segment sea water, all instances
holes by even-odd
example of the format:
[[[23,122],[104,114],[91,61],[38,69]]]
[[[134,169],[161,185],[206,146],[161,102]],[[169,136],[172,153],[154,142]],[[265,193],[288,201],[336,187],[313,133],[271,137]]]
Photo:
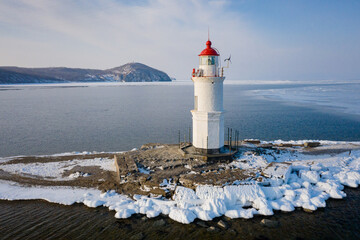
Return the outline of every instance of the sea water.
[[[193,89],[192,82],[134,84],[111,83],[87,84],[1,85],[0,90],[0,156],[51,154],[56,153],[78,151],[122,151],[137,148],[148,142],[175,143],[179,142],[179,130],[181,141],[188,140],[192,121],[190,111],[193,107]],[[345,141],[360,141],[360,125],[359,108],[356,103],[360,92],[360,83],[336,84],[268,84],[264,85],[234,84],[225,84],[224,89],[225,127],[239,131],[241,139],[254,138],[265,140],[281,139],[286,140],[315,139]]]

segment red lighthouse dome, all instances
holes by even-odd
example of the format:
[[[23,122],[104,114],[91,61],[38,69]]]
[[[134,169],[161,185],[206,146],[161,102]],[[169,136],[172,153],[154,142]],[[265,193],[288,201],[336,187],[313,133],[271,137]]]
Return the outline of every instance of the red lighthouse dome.
[[[211,47],[211,43],[212,44],[210,40],[209,39],[206,43],[206,48],[198,55],[201,56],[219,56],[219,54],[217,50]]]

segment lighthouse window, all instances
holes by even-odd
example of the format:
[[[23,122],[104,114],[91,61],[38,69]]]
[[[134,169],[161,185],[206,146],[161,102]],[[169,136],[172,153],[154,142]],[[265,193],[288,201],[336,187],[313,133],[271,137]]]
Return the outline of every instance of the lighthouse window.
[[[195,99],[194,104],[194,109],[197,110],[198,110],[198,96],[195,96],[195,97],[194,101]]]
[[[202,56],[200,59],[200,64],[203,65],[215,65],[215,56]]]

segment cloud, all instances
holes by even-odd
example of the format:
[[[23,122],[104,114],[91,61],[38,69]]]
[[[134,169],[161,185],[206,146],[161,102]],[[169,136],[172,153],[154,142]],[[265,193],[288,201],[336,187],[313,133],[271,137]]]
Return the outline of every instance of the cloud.
[[[207,29],[209,25],[214,45],[219,47],[221,38],[236,38],[239,34],[241,22],[235,15],[225,13],[226,1],[183,1],[153,0],[134,5],[130,5],[120,1],[47,1],[43,0],[29,1],[1,1],[0,20],[2,24],[14,27],[16,32],[6,32],[7,37],[2,38],[2,45],[7,44],[11,51],[17,52],[14,46],[10,43],[6,44],[6,39],[10,41],[15,39],[26,42],[27,50],[22,48],[21,51],[25,51],[27,55],[39,56],[39,52],[44,51],[38,46],[43,44],[45,48],[50,48],[51,45],[59,50],[54,49],[49,53],[61,56],[61,63],[52,57],[42,53],[40,59],[34,58],[32,62],[23,62],[19,59],[12,64],[29,66],[44,65],[58,65],[106,68],[132,61],[139,61],[159,68],[181,78],[186,77],[198,63],[197,55],[204,47],[207,36]],[[10,65],[2,59],[1,65]],[[54,63],[47,60],[52,58]],[[83,48],[88,49],[85,54]],[[30,48],[32,43],[35,48]],[[231,31],[225,31],[226,27]],[[80,50],[76,50],[78,45]]]
[[[127,1],[112,0],[108,1],[96,0],[90,1],[80,0],[76,1],[64,0],[59,1],[53,0],[2,0],[0,4],[0,50],[3,56],[0,60],[0,65],[13,65],[33,67],[48,66],[59,66],[97,68],[103,69],[117,66],[132,61],[141,62],[160,69],[179,79],[190,79],[191,68],[198,67],[198,54],[204,48],[207,37],[207,29],[210,28],[210,36],[214,46],[219,49],[223,58],[232,55],[233,64],[227,72],[230,79],[281,79],[297,76],[301,73],[297,68],[299,64],[305,67],[302,71],[312,71],[313,66],[305,64],[311,53],[308,46],[296,44],[281,44],[276,42],[272,36],[261,31],[240,11],[231,9],[231,2],[224,0],[207,1],[203,0],[185,0],[179,1],[169,0]],[[313,60],[315,65],[322,59]],[[323,51],[321,57],[327,54]]]

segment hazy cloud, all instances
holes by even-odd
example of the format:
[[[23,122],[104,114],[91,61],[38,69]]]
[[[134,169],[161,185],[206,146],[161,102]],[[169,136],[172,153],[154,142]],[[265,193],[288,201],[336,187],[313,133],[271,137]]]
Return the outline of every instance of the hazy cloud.
[[[179,79],[188,79],[192,68],[198,65],[198,54],[205,46],[208,26],[210,30],[210,36],[214,46],[219,49],[224,59],[231,53],[233,62],[227,76],[232,79],[293,79],[312,76],[320,78],[328,76],[319,74],[315,68],[336,65],[337,61],[326,59],[329,55],[334,55],[333,49],[321,49],[316,52],[308,43],[285,44],[279,43],[267,33],[261,31],[239,10],[232,10],[230,1],[181,0],[183,1],[167,0],[131,1],[104,1],[100,0],[86,1],[22,0],[5,0],[0,2],[0,65],[13,65],[33,67],[48,66],[60,66],[94,68],[109,68],[133,61],[141,62],[160,69]],[[338,57],[342,58],[340,51]],[[348,62],[346,58],[341,61]]]

